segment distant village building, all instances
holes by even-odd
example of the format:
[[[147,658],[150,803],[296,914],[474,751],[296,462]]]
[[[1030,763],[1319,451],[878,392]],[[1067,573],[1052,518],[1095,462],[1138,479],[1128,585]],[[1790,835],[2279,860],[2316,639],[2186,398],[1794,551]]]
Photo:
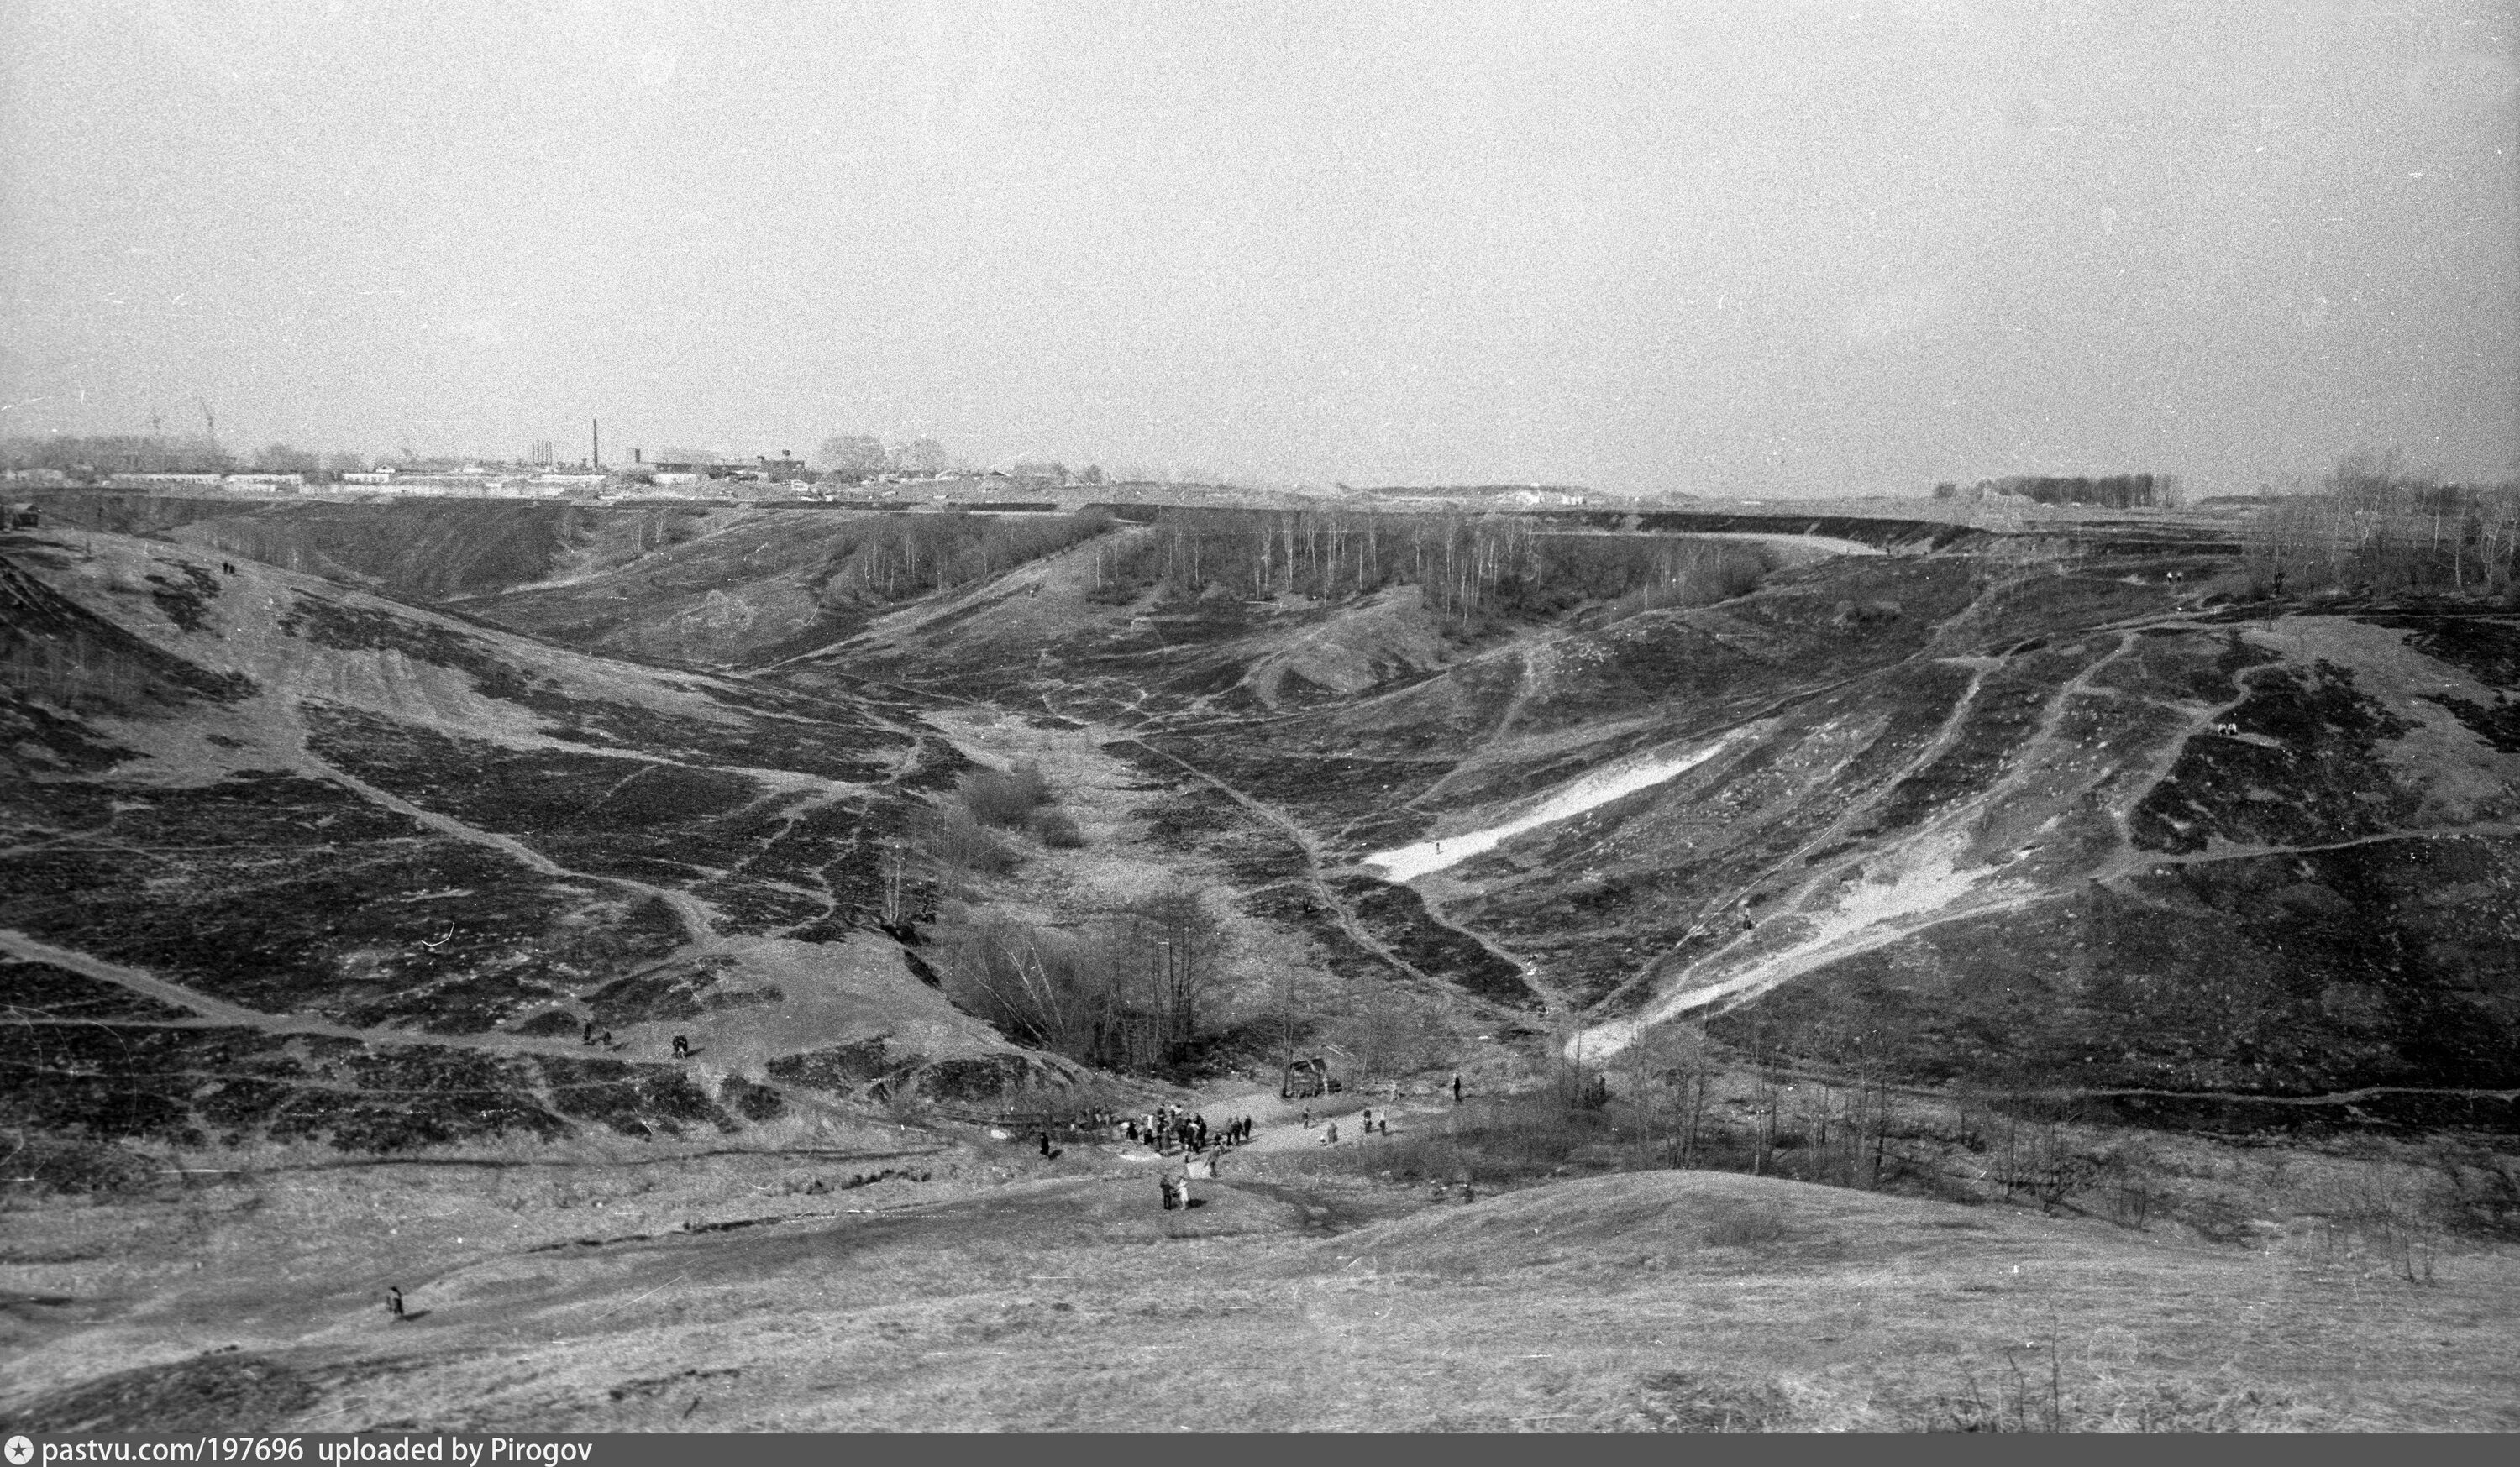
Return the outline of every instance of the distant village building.
[[[106,486],[112,488],[131,488],[159,492],[169,488],[193,487],[216,487],[222,485],[226,476],[217,471],[158,471],[150,472],[116,473],[108,478]]]
[[[38,528],[40,524],[40,511],[37,506],[30,502],[19,502],[0,507],[0,529],[17,530],[29,530]]]

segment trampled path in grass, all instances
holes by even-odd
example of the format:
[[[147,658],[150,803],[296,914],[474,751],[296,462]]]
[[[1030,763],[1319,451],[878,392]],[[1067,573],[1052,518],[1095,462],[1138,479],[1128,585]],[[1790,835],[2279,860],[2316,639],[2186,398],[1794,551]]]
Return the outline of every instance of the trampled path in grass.
[[[357,1041],[372,1045],[416,1045],[512,1054],[528,1053],[579,1056],[585,1052],[578,1041],[541,1038],[495,1031],[471,1034],[440,1033],[386,1026],[351,1026],[300,1013],[275,1013],[226,1001],[130,965],[112,962],[40,941],[14,929],[0,928],[0,952],[24,962],[50,964],[196,1013],[196,1020],[47,1018],[40,1011],[12,1006],[8,1015],[13,1023],[63,1023],[113,1029],[189,1028],[247,1029],[277,1036],[301,1035]]]

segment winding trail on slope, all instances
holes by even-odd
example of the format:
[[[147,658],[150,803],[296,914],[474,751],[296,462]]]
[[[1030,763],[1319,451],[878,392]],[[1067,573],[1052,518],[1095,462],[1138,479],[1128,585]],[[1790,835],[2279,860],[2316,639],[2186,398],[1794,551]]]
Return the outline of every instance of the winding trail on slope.
[[[1311,833],[1290,818],[1228,782],[1139,737],[1138,743],[1218,790],[1248,812],[1277,827],[1299,847],[1305,859],[1307,879],[1317,897],[1334,916],[1344,932],[1362,948],[1399,971],[1450,993],[1462,993],[1460,989],[1416,967],[1372,935],[1329,886],[1323,873],[1319,850]],[[1532,978],[1528,965],[1483,942],[1485,948],[1516,965],[1526,983],[1552,1008],[1562,1008],[1564,1000]],[[1462,999],[1500,1018],[1513,1018],[1513,1010],[1464,992]]]
[[[1830,863],[1800,884],[1793,897],[1795,911],[1778,917],[1751,942],[1763,946],[1776,923],[1799,918],[1817,929],[1774,952],[1753,956],[1732,976],[1662,996],[1637,1017],[1590,1027],[1570,1042],[1590,1053],[1618,1052],[1651,1025],[1709,1006],[1736,1004],[1805,973],[1939,926],[2030,907],[2049,895],[2043,890],[1998,880],[1994,890],[2004,893],[1971,901],[1971,895],[2000,871],[1993,866],[1965,866],[1968,827],[2004,793],[2017,788],[2045,768],[2045,755],[2057,746],[2067,700],[2089,689],[2092,677],[2134,645],[2134,631],[2119,631],[2117,645],[2062,684],[2045,699],[2040,725],[1988,788],[1944,810],[1902,842],[1909,851],[1942,848],[1944,869],[1938,879],[1921,863],[1876,895],[1868,886],[1858,894],[1868,900],[1851,911],[1843,899],[1824,913],[1806,910],[1815,897],[1841,888],[1847,873],[1863,868],[1871,857],[1860,852]],[[1976,663],[1976,675],[1929,745],[1895,778],[1885,779],[1804,849],[1845,826],[1854,816],[1876,807],[1902,780],[1927,768],[1957,741],[1988,676],[2010,661],[2009,653]],[[2174,751],[2223,710],[2192,714],[2187,732],[2164,740]],[[1737,942],[1689,963],[1683,976],[1737,948]],[[1938,892],[1965,871],[1976,871],[1953,893]],[[1615,992],[1623,993],[1653,976],[1652,967]]]
[[[2070,699],[2092,694],[2096,674],[2135,645],[2140,628],[2167,625],[2199,632],[2211,630],[2182,615],[2138,618],[2111,628],[2119,645],[2048,694],[2038,728],[2007,762],[2005,772],[1984,790],[1947,808],[1904,840],[1905,850],[1944,847],[1946,876],[1979,872],[1937,910],[1893,901],[1874,917],[1849,912],[1843,901],[1828,913],[1795,912],[1821,928],[1776,951],[1751,957],[1728,977],[1662,996],[1638,1016],[1590,1027],[1570,1042],[1590,1053],[1616,1052],[1651,1025],[1693,1011],[1740,1002],[1818,968],[1949,923],[2020,910],[2054,895],[2046,889],[2002,880],[1999,866],[1966,866],[1969,826],[2005,796],[2036,778],[2059,773],[2049,757],[2066,746],[2061,731]],[[2167,777],[2193,738],[2254,695],[2256,679],[2277,667],[2246,668],[2234,677],[2236,696],[2211,705],[2176,705],[2154,698],[2111,691],[2178,714],[2183,726],[2164,736],[2149,758],[2130,767],[2138,774],[2134,788],[2111,802],[2114,840],[2110,852],[2085,874],[2092,881],[2114,881],[2150,867],[2291,852],[2285,847],[2209,852],[2184,858],[2135,850],[2127,818]],[[2401,831],[2300,849],[2308,851],[2385,841],[2502,834],[2508,825],[2435,831]],[[1829,890],[1863,860],[1850,856],[1801,886],[1799,902]],[[1724,956],[1720,950],[1688,965],[1693,971]],[[1969,895],[1992,879],[1994,886],[1981,901]],[[1890,886],[1893,893],[1916,873],[1912,868]],[[2087,799],[2102,778],[2078,791]]]
[[[688,936],[685,946],[663,961],[674,961],[716,947],[715,909],[692,895],[626,877],[590,874],[562,867],[519,839],[484,829],[422,807],[327,763],[308,748],[302,725],[297,731],[296,767],[301,773],[351,791],[382,808],[391,810],[445,835],[494,850],[543,874],[594,884],[623,887],[654,897],[673,911]]]
[[[254,1009],[215,998],[143,970],[55,946],[14,929],[0,928],[0,952],[22,961],[47,964],[121,988],[200,1015],[200,1022],[173,1020],[75,1020],[115,1029],[183,1028],[244,1028],[274,1035],[305,1035],[395,1045],[460,1048],[498,1053],[581,1054],[584,1046],[572,1041],[549,1040],[495,1031],[466,1035],[403,1029],[351,1026],[310,1016]]]

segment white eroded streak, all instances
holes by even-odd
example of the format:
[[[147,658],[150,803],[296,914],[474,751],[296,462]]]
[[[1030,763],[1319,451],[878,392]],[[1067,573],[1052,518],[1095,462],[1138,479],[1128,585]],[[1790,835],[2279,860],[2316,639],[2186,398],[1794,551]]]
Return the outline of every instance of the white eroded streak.
[[[1583,814],[1601,805],[1670,779],[1711,758],[1755,732],[1745,726],[1691,753],[1676,755],[1660,754],[1587,774],[1549,797],[1518,818],[1485,829],[1454,833],[1363,857],[1361,865],[1379,868],[1384,880],[1406,883],[1482,854],[1521,833]]]

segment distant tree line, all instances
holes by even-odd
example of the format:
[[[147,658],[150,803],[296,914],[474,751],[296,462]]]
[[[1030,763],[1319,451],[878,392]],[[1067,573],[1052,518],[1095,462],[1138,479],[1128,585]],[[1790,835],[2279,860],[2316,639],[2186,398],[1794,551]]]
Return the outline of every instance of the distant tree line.
[[[83,436],[45,435],[14,437],[0,444],[0,466],[15,469],[53,469],[71,479],[94,482],[121,473],[180,472],[220,473],[243,471],[303,473],[311,479],[367,468],[368,461],[357,454],[306,451],[285,443],[272,444],[242,458],[207,436],[109,435]]]
[[[953,467],[955,461],[939,441],[928,436],[887,446],[879,439],[867,434],[846,434],[826,438],[809,458],[810,467],[819,472],[848,480],[884,472],[931,474]]]
[[[1935,499],[1976,502],[1991,498],[2010,497],[2048,505],[2074,505],[2115,509],[2167,507],[2179,503],[2177,478],[2173,475],[2144,472],[2104,476],[2012,476],[1979,481],[1964,489],[1955,481],[1936,484]]]
[[[2274,594],[2332,587],[2366,589],[2379,594],[2406,592],[2509,595],[2520,566],[2520,483],[2484,486],[2450,484],[2407,470],[2398,450],[2358,452],[2343,459],[2315,493],[2279,499],[2257,512],[2242,532],[2244,563],[2256,588]]]
[[[1167,508],[1154,518],[1150,535],[1131,546],[1107,546],[1095,562],[1096,596],[1122,602],[1154,591],[1166,599],[1190,599],[1214,591],[1259,599],[1289,595],[1332,600],[1407,584],[1422,587],[1431,609],[1462,620],[1559,612],[1580,604],[1633,599],[1658,605],[1699,604],[1746,593],[1771,569],[1767,554],[1754,544],[1648,536],[1552,532],[1519,515],[1458,512],[1383,513],[1351,511]]]

